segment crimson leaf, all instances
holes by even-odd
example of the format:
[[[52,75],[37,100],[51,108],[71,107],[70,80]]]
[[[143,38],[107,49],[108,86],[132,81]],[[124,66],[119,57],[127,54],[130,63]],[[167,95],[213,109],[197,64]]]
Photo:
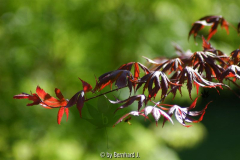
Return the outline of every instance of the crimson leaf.
[[[64,107],[60,107],[58,113],[57,120],[58,124],[60,124],[62,117],[64,113]]]
[[[60,126],[60,124],[61,120],[64,113],[65,112],[67,117],[66,122],[68,120],[69,110],[68,108],[64,107],[60,107],[58,112],[57,121]]]
[[[27,106],[38,105],[38,104],[48,109],[65,106],[67,105],[67,101],[63,96],[60,90],[56,88],[55,91],[56,96],[60,99],[57,99],[53,97],[38,86],[37,85],[36,92],[36,93],[30,95],[25,93],[19,94],[14,96],[13,98],[18,99],[28,99],[33,101],[33,103],[29,104],[27,104]]]
[[[37,94],[44,104],[50,107],[56,107],[65,106],[67,105],[67,101],[64,98],[60,90],[56,88],[55,91],[56,96],[60,99],[59,100],[51,96],[38,86],[37,87],[36,92]]]
[[[84,81],[80,78],[78,79],[81,80],[83,86],[83,90],[85,93],[91,91],[92,91],[92,86],[88,83]]]

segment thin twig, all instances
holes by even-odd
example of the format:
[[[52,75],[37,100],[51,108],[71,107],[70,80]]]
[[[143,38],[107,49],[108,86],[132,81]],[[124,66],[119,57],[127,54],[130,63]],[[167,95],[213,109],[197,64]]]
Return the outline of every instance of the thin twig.
[[[123,88],[128,87],[127,84],[126,86],[114,89],[115,90],[111,90],[104,93],[102,93],[96,96],[92,97],[88,99],[85,99],[85,102],[90,100],[104,95],[118,90]]]
[[[227,78],[227,80],[232,81],[230,82],[234,83],[239,89],[240,87],[236,82],[231,79]]]

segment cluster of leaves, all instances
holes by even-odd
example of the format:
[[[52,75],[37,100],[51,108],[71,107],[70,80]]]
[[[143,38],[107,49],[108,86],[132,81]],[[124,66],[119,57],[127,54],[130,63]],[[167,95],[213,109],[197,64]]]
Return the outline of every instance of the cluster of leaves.
[[[132,116],[142,116],[147,120],[150,113],[152,115],[157,124],[162,114],[163,118],[164,116],[163,125],[167,120],[173,123],[172,116],[175,113],[176,120],[186,127],[190,127],[185,123],[196,123],[202,120],[208,105],[210,102],[200,111],[193,111],[196,105],[199,96],[195,99],[189,107],[182,107],[175,104],[163,104],[164,99],[172,92],[174,100],[177,90],[182,95],[181,89],[185,83],[190,97],[192,100],[191,94],[193,86],[195,86],[198,94],[199,87],[210,88],[215,88],[218,92],[218,88],[223,89],[223,87],[230,89],[224,82],[224,80],[228,80],[236,84],[235,81],[240,78],[240,50],[238,49],[231,52],[229,56],[221,51],[214,48],[209,41],[216,32],[219,24],[228,31],[229,27],[229,23],[221,16],[206,16],[195,22],[189,33],[189,37],[193,34],[195,39],[199,31],[205,26],[211,26],[207,40],[202,36],[203,46],[202,44],[203,50],[192,53],[190,52],[184,52],[179,46],[175,46],[177,56],[170,59],[163,57],[155,59],[151,59],[144,57],[151,65],[151,69],[138,62],[130,62],[121,66],[117,69],[103,74],[96,79],[96,84],[93,89],[91,85],[79,78],[81,81],[83,86],[83,90],[79,91],[69,100],[65,99],[59,89],[55,89],[55,92],[58,99],[51,96],[38,86],[37,85],[36,93],[30,94],[23,93],[13,96],[17,99],[26,99],[34,101],[27,106],[38,105],[48,109],[59,108],[58,117],[58,124],[60,124],[64,111],[68,118],[68,109],[76,104],[76,105],[81,117],[82,117],[82,112],[81,112],[85,102],[92,99],[123,88],[128,87],[129,89],[129,96],[127,99],[123,100],[116,99],[115,101],[109,99],[105,96],[111,104],[122,104],[113,114],[120,109],[123,109],[131,105],[137,101],[138,105],[137,109],[130,112],[122,116],[114,125],[115,125],[122,121],[129,122]],[[109,85],[111,90],[103,94],[97,95],[88,99],[86,98],[85,93],[90,91],[94,94],[96,94]],[[158,94],[160,99],[158,102],[154,101]],[[137,94],[139,90],[143,89],[141,94]],[[240,23],[238,26],[237,30],[239,33],[240,27]],[[111,89],[114,82],[115,89]],[[194,117],[199,116],[199,117],[196,121]],[[148,104],[152,102],[152,106]]]

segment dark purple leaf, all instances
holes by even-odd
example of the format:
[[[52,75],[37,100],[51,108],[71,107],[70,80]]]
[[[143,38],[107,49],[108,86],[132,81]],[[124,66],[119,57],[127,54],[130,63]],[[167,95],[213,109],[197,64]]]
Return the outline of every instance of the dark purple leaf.
[[[81,117],[82,117],[81,113],[82,107],[83,109],[85,99],[84,96],[84,91],[81,91],[77,101],[77,108],[79,112],[80,116]]]
[[[94,89],[94,91],[99,91],[106,87],[106,86],[111,85],[111,87],[114,82],[115,82],[115,85],[119,88],[124,87],[128,85],[129,87],[131,86],[127,84],[130,82],[133,83],[127,79],[132,79],[133,76],[132,75],[130,71],[126,70],[114,70],[116,71],[109,72],[100,76],[98,80],[99,80],[96,85]],[[130,88],[129,88],[130,90],[132,89]]]
[[[207,40],[209,41],[214,34],[216,33],[217,29],[217,28],[219,24],[226,29],[227,33],[229,32],[228,30],[228,26],[229,26],[227,21],[221,16],[205,16],[194,23],[189,33],[188,40],[189,38],[192,34],[194,35],[194,39],[195,39],[199,31],[203,28],[205,27],[203,26],[211,26],[211,28],[209,32]]]
[[[199,86],[207,88],[213,88],[220,87],[220,89],[223,84],[221,83],[216,83],[209,81],[208,81],[201,77],[201,75],[196,71],[192,68],[190,67],[185,67],[182,71],[182,73],[180,75],[179,79],[180,79],[179,83],[182,84],[187,80],[187,90],[188,88],[190,99],[191,97],[191,95],[192,85],[196,85],[197,89],[198,87]]]
[[[82,109],[84,104],[85,99],[84,95],[84,91],[82,90],[78,92],[71,98],[66,106],[66,108],[72,107],[72,106],[76,104],[77,106],[78,112],[79,110],[80,117],[82,117],[81,112]]]
[[[173,71],[182,70],[182,66],[183,62],[178,58],[173,58],[175,59],[171,59],[165,62],[154,70],[156,71],[162,69],[162,72],[166,73],[169,69],[170,70],[169,74]]]
[[[181,86],[178,84],[173,83],[167,78],[166,74],[160,71],[154,71],[144,76],[140,79],[136,90],[137,90],[144,84],[145,84],[143,88],[143,94],[146,88],[148,89],[149,96],[148,94],[149,99],[156,96],[156,95],[161,88],[162,90],[162,94],[161,98],[164,98],[165,94],[166,94],[169,87],[170,86]],[[161,80],[160,82],[160,78],[161,76]]]
[[[82,91],[82,90],[78,92],[69,100],[67,106],[66,104],[66,108],[67,108],[71,107],[77,103],[79,95]]]

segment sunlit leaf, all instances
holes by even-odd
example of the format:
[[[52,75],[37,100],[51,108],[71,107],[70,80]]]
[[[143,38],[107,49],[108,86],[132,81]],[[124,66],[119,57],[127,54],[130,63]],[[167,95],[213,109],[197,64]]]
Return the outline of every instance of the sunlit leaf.
[[[195,108],[197,101],[197,99],[200,97],[196,97],[195,99],[190,106],[191,107],[181,107],[177,105],[159,104],[164,106],[168,106],[170,107],[168,113],[168,115],[171,117],[175,112],[175,117],[179,123],[186,127],[190,127],[192,125],[186,125],[186,123],[184,122],[191,123],[197,123],[201,121],[202,121],[203,117],[208,106],[212,101],[211,101],[207,104],[203,110],[199,111],[190,111]],[[193,117],[196,116],[200,116],[200,118],[196,120]],[[165,123],[167,119],[165,117],[164,119],[163,124],[164,126],[164,122]]]
[[[58,113],[57,120],[58,124],[60,124],[62,117],[64,113],[64,107],[60,107]]]
[[[159,108],[157,108],[153,106],[147,106],[144,108],[144,112],[145,116],[146,116],[151,113],[155,120],[157,126],[158,122],[159,118],[160,120],[161,115],[163,115],[167,121],[168,119],[173,125],[173,122],[170,116]]]
[[[144,115],[145,114],[138,111],[132,111],[128,113],[121,117],[113,126],[114,128],[115,126],[116,125],[121,122],[127,117],[130,115],[137,116],[141,115],[142,116],[148,119],[148,117]]]
[[[118,108],[115,112],[120,109],[125,108],[132,104],[133,102],[138,101],[138,112],[143,105],[144,103],[146,106],[146,96],[143,94],[140,95],[138,95],[127,98],[129,99],[123,100],[121,101],[117,99],[118,100],[114,101],[108,99],[110,103],[115,104],[124,103],[123,105]]]

